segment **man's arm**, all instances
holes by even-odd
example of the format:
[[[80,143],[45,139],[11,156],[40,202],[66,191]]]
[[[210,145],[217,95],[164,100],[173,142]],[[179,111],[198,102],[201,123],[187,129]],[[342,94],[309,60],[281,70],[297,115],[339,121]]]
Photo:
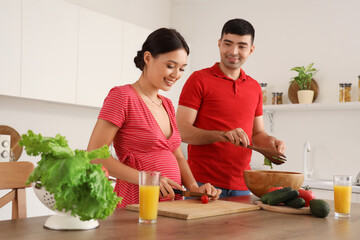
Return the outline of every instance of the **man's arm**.
[[[272,136],[269,136],[265,131],[263,120],[263,116],[259,116],[254,118],[252,141],[254,146],[258,146],[258,147],[275,149],[282,153],[286,152],[285,151],[285,146],[284,142]]]
[[[194,109],[187,107],[179,105],[176,113],[177,125],[178,126],[182,141],[189,144],[196,145],[211,144],[217,142],[228,142],[224,136],[225,131],[211,130],[205,130],[198,128],[193,125],[196,119],[198,111]]]
[[[194,109],[187,107],[179,105],[176,116],[177,118],[177,123],[180,133],[183,142],[194,145],[199,145],[210,144],[218,142],[229,142],[239,147],[241,141],[245,148],[250,142],[248,136],[242,128],[236,128],[228,131],[214,130],[206,130],[195,127],[194,123],[196,119],[198,111]]]

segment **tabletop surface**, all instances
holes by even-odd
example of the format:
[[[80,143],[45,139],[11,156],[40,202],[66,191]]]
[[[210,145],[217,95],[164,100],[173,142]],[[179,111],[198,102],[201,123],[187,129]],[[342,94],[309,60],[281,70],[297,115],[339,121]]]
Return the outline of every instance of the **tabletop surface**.
[[[128,211],[124,209],[117,209],[108,219],[100,221],[100,225],[97,229],[82,231],[60,231],[50,230],[42,227],[48,216],[14,220],[0,221],[0,239],[10,240],[15,239],[40,240],[57,239],[74,239],[79,240],[104,239],[108,240],[113,239],[218,239],[300,239],[342,239],[360,239],[360,204],[354,203],[351,210],[351,218],[334,218],[334,207],[332,201],[328,201],[332,210],[327,218],[317,218],[311,215],[297,215],[271,212],[263,210],[252,211],[192,220],[184,220],[173,218],[159,216],[156,224],[148,225],[138,224],[138,212]],[[253,196],[243,196],[239,197],[232,197],[224,199],[230,201],[248,203],[252,203],[259,198]]]

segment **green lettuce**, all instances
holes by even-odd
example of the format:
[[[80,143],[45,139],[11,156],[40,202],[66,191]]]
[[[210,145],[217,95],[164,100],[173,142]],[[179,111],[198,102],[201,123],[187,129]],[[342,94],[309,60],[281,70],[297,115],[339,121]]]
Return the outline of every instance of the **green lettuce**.
[[[19,142],[19,146],[24,146],[28,155],[33,156],[41,155],[41,159],[27,181],[27,184],[34,182],[40,182],[43,187],[49,192],[53,194],[56,201],[54,208],[60,211],[70,211],[73,216],[78,215],[82,221],[93,219],[105,219],[111,215],[122,198],[116,196],[110,182],[105,175],[101,168],[101,164],[91,164],[90,161],[98,158],[105,159],[110,157],[109,149],[107,145],[89,152],[82,150],[77,150],[73,151],[68,145],[67,139],[59,134],[54,137],[44,137],[40,134],[36,135],[30,129],[27,134],[23,134],[22,138]]]

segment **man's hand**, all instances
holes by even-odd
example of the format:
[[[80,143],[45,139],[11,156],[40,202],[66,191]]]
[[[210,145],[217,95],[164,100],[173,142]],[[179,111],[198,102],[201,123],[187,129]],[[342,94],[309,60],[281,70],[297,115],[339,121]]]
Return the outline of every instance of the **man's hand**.
[[[269,135],[270,140],[269,143],[271,147],[271,148],[275,149],[280,152],[284,154],[286,149],[285,144],[284,142],[274,137],[270,136]]]
[[[242,128],[237,128],[223,133],[223,137],[226,139],[225,142],[229,142],[235,145],[235,146],[239,146],[241,142],[244,147],[246,147],[250,144],[250,140],[249,140],[248,136]]]

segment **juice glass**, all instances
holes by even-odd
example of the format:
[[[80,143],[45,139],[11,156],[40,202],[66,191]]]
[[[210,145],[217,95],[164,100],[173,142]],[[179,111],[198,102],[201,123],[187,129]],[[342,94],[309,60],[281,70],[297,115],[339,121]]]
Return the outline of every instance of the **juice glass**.
[[[351,184],[351,180],[352,176],[344,175],[334,175],[333,179],[334,185],[334,201],[335,213],[335,217],[350,217],[351,199],[351,193],[352,189]]]
[[[160,177],[161,173],[159,172],[144,171],[140,171],[139,174],[139,213],[139,223],[157,223],[157,215],[159,196],[160,187],[159,186]]]

